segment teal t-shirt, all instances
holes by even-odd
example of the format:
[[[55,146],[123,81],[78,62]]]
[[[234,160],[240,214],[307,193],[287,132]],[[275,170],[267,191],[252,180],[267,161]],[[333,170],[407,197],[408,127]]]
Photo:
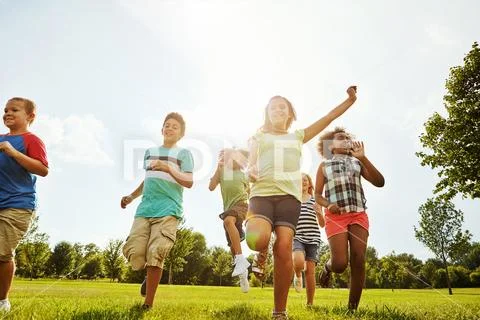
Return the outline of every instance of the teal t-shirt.
[[[166,161],[183,172],[193,172],[194,164],[192,155],[189,150],[177,147],[173,148],[156,147],[147,149],[144,158],[144,168],[146,172],[144,183],[142,200],[137,209],[135,217],[145,217],[150,218],[155,217],[174,216],[181,219],[183,215],[183,187],[168,173],[161,171],[154,171],[149,169],[151,162],[155,160],[161,160]]]

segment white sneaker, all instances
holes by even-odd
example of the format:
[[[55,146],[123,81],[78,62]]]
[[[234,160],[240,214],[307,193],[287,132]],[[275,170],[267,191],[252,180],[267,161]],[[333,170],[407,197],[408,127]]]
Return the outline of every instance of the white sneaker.
[[[10,302],[6,299],[5,300],[1,300],[0,303],[0,313],[6,312],[5,313],[10,311],[11,307],[11,306]]]
[[[294,276],[294,287],[296,291],[297,292],[301,292],[303,286],[302,281],[302,273],[298,278],[295,273]]]
[[[236,255],[235,258],[234,265],[235,263],[234,271],[233,269],[232,275],[233,277],[238,276],[242,274],[246,271],[247,271],[250,264],[246,258],[242,255]]]
[[[247,293],[249,290],[248,273],[248,268],[245,272],[240,275],[239,276],[241,290],[243,293]]]

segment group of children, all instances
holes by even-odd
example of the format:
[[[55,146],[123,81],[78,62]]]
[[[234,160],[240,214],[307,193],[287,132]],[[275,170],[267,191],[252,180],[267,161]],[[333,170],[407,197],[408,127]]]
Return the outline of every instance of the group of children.
[[[273,231],[275,235],[273,247],[274,275],[274,305],[272,319],[288,319],[286,308],[289,289],[293,277],[296,291],[302,290],[302,271],[305,271],[307,298],[307,305],[312,305],[315,291],[315,267],[318,262],[320,239],[320,227],[325,227],[331,254],[320,275],[320,285],[328,288],[332,272],[343,272],[350,261],[351,269],[351,282],[349,308],[355,310],[359,302],[365,278],[365,256],[369,224],[361,181],[361,176],[379,188],[384,185],[384,178],[365,155],[363,143],[353,141],[353,137],[340,127],[325,133],[320,137],[318,147],[320,153],[325,159],[318,168],[315,189],[310,177],[300,171],[301,146],[318,135],[334,120],[343,114],[356,100],[356,86],[347,88],[348,98],[309,127],[291,132],[289,129],[296,116],[293,106],[286,98],[279,96],[271,98],[264,110],[264,124],[249,141],[249,150],[225,149],[220,152],[217,167],[209,185],[211,192],[220,184],[223,201],[223,211],[220,216],[234,261],[232,276],[239,276],[241,291],[249,292],[248,271],[250,263],[242,253],[241,242],[245,238],[250,249],[257,251],[250,270],[260,277],[264,275],[269,243]],[[142,194],[129,235],[123,248],[123,253],[135,271],[146,268],[146,277],[140,291],[145,297],[143,308],[151,309],[162,273],[164,261],[175,242],[178,224],[183,216],[183,188],[192,188],[194,163],[191,151],[177,146],[177,142],[185,135],[185,122],[179,113],[171,113],[166,116],[162,129],[163,146],[147,149],[144,158],[145,179],[130,195],[122,197],[120,207],[124,208]],[[13,98],[7,102],[3,119],[10,132],[0,137],[0,310],[9,310],[8,294],[14,273],[14,250],[27,229],[35,211],[35,175],[45,176],[49,170],[44,146],[41,140],[28,131],[28,127],[35,117],[35,105],[29,99]],[[246,232],[242,229],[245,221]],[[325,217],[321,208],[325,207]]]

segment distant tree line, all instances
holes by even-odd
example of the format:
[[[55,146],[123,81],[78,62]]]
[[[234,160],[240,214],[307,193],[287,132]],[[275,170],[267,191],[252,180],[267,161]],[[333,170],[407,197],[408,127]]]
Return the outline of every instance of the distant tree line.
[[[16,275],[24,278],[35,279],[43,277],[93,280],[100,279],[108,279],[112,281],[138,283],[144,280],[144,271],[133,271],[126,262],[122,254],[123,240],[111,240],[103,249],[93,243],[84,244],[61,241],[51,249],[48,242],[49,238],[47,234],[38,231],[38,220],[36,220],[18,248],[15,257],[17,265]],[[165,264],[162,283],[189,285],[213,285],[232,286],[237,285],[238,279],[231,277],[232,267],[232,259],[229,251],[221,247],[207,247],[204,235],[187,228],[183,228],[178,231],[177,240]],[[393,252],[383,257],[379,257],[374,247],[368,247],[366,259],[367,271],[365,287],[370,288],[441,288],[447,286],[446,273],[442,260],[430,259],[424,262],[407,253],[397,254]],[[452,260],[448,268],[452,287],[480,287],[480,242],[469,242],[464,253]],[[266,276],[263,283],[250,274],[250,281],[253,286],[271,285],[273,280],[273,261],[270,253],[266,270]],[[349,268],[344,273],[333,277],[333,286],[340,288],[348,287]],[[322,245],[319,255],[320,262],[326,261],[329,256],[328,246]]]

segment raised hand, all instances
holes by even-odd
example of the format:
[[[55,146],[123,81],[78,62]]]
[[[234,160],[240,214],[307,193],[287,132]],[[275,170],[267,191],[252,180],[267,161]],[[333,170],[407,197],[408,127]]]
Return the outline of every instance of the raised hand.
[[[128,204],[129,204],[133,201],[133,197],[129,195],[130,196],[126,196],[122,197],[121,202],[121,208],[124,209],[125,209]]]
[[[350,99],[352,100],[356,100],[357,86],[351,86],[347,89],[347,93]]]
[[[357,141],[353,141],[352,144],[352,148],[351,155],[358,159],[361,158],[365,157],[365,153],[364,146],[363,142]]]

